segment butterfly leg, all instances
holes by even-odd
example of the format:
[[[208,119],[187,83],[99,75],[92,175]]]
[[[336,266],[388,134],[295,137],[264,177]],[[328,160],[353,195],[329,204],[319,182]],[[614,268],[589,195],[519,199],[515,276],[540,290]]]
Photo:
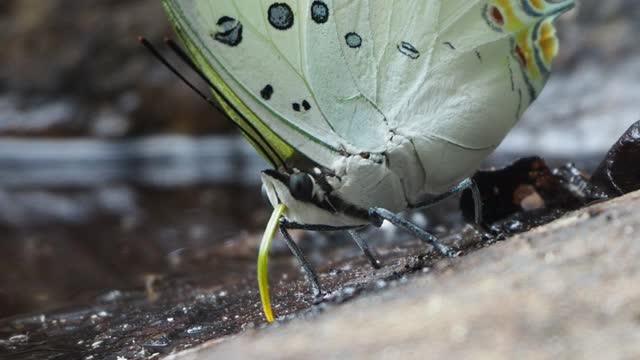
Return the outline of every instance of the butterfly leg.
[[[310,225],[294,223],[286,221],[285,223],[287,229],[297,229],[309,231],[333,232],[338,231],[342,231],[346,230],[359,247],[363,252],[365,256],[371,264],[374,269],[381,269],[380,261],[377,260],[370,249],[370,247],[366,240],[361,237],[356,230],[360,227],[338,227],[319,225]]]
[[[317,274],[298,246],[293,240],[289,234],[288,229],[293,228],[288,221],[282,220],[280,223],[279,227],[285,241],[290,250],[300,263],[302,266],[307,278],[311,284],[312,292],[315,299],[320,299],[322,295],[321,289]]]
[[[379,220],[378,223],[382,223],[382,220],[386,220],[390,222],[394,225],[402,229],[430,245],[431,245],[439,252],[443,255],[450,257],[454,257],[457,253],[457,252],[438,241],[436,237],[428,232],[420,228],[414,224],[404,219],[398,215],[384,208],[371,208],[369,212],[372,217]]]
[[[356,230],[349,230],[348,232],[349,234],[361,249],[375,270],[376,269],[380,269],[381,267],[380,261],[375,258],[371,251],[368,243],[358,234]]]
[[[410,233],[425,242],[433,246],[442,254],[448,256],[454,256],[456,252],[438,241],[436,237],[420,228],[414,224],[387,210],[382,208],[373,208],[369,210],[371,215],[376,218],[386,220]],[[477,185],[471,178],[467,178],[454,187],[445,192],[420,203],[411,206],[411,209],[424,209],[436,204],[445,199],[467,189],[471,190],[474,203],[474,221],[476,226],[481,227],[483,222],[482,209],[482,201],[479,189]]]
[[[471,183],[469,187],[472,192],[472,197],[474,205],[474,219],[475,225],[481,228],[484,228],[483,220],[482,199],[481,194],[478,186],[476,182],[471,179],[468,179]]]
[[[414,210],[426,209],[450,197],[467,189],[470,189],[472,193],[472,197],[474,205],[474,222],[477,227],[483,228],[482,200],[479,188],[475,182],[471,178],[467,178],[454,187],[441,194],[422,202],[411,206],[410,208]]]

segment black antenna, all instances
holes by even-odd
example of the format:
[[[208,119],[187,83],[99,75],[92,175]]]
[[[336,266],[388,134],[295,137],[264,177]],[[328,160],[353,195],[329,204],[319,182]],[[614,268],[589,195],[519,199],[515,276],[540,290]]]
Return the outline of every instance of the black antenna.
[[[219,104],[212,99],[207,96],[182,75],[173,65],[169,63],[165,57],[159,53],[159,52],[147,39],[143,37],[139,37],[139,42],[158,60],[168,69],[175,75],[186,85],[192,90],[200,97],[215,108],[217,110],[224,114],[222,109]]]
[[[171,64],[167,60],[145,37],[139,37],[139,42],[158,60],[201,98],[213,107],[224,116],[228,118],[228,116],[222,108],[219,103],[207,96],[187,79]],[[270,145],[259,131],[255,127],[252,123],[248,121],[237,109],[232,103],[226,102],[244,121],[257,135],[263,143],[259,142],[255,137],[233,121],[230,121],[254,144],[255,144],[274,166],[278,164],[264,146],[266,145],[277,158],[280,163],[286,170],[286,164],[276,151]],[[191,60],[183,49],[169,38],[164,40],[176,54],[183,61],[207,83],[217,96],[224,99],[224,97],[214,84],[213,84]]]
[[[217,96],[224,99],[225,98],[215,84],[212,83],[210,79],[206,76],[198,66],[196,66],[186,52],[173,40],[167,37],[163,40],[174,52],[184,62],[215,92]],[[271,146],[264,137],[253,124],[246,119],[242,114],[231,102],[227,101],[227,103],[238,115],[242,117],[244,121],[257,135],[272,152],[277,158],[280,164],[287,169],[286,163],[284,161],[276,151]],[[261,146],[261,150],[264,151],[264,150]]]

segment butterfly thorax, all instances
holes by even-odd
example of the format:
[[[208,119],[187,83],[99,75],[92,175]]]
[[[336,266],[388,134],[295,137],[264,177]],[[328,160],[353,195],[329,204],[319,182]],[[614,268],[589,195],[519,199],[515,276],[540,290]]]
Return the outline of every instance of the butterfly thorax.
[[[464,149],[441,139],[418,136],[406,136],[395,134],[390,138],[388,149],[382,153],[362,153],[339,156],[330,168],[315,166],[307,170],[280,171],[270,170],[263,172],[262,178],[265,189],[272,204],[284,203],[287,207],[286,218],[296,223],[312,225],[353,226],[369,224],[372,220],[369,215],[369,208],[379,207],[398,212],[411,207],[426,197],[439,194],[449,189],[471,174],[486,155],[493,147],[481,151]]]

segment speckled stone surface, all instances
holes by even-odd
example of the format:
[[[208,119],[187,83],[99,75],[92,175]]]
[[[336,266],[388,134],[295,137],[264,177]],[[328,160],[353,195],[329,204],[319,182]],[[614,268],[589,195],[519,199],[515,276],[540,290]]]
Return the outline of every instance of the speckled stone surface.
[[[432,273],[413,279],[406,283],[328,310],[325,314],[274,326],[262,331],[250,331],[238,337],[167,357],[174,360],[226,358],[295,359],[425,359],[463,358],[484,359],[632,359],[640,357],[640,216],[636,213],[640,205],[640,193],[636,193],[573,213],[547,225],[461,258],[450,260]]]

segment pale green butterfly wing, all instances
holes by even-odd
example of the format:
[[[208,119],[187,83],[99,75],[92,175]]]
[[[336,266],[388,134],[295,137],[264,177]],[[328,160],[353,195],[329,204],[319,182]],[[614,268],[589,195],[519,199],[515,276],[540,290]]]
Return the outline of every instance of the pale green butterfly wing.
[[[218,89],[220,93],[214,93],[214,97],[228,115],[240,128],[247,138],[263,157],[277,167],[282,166],[285,159],[289,158],[295,154],[295,149],[285,142],[256,116],[254,112],[243,103],[224,81],[220,74],[215,70],[207,58],[206,52],[199,41],[196,41],[190,20],[186,17],[191,13],[185,13],[184,8],[174,1],[163,0],[163,5],[176,31],[194,62]]]
[[[463,147],[474,149],[492,148],[496,146],[542,89],[548,77],[551,61],[557,50],[557,42],[551,21],[555,16],[572,5],[571,0],[552,4],[539,0],[493,0],[469,6],[469,1],[458,1],[443,2],[443,23],[433,55],[432,66],[423,87],[412,94],[410,107],[415,110],[408,114],[404,108],[398,117],[407,122],[406,128],[411,131],[413,121],[418,117],[437,118],[427,123],[429,133]],[[526,14],[522,8],[533,2],[543,6],[538,15]],[[547,52],[545,60],[539,54]]]
[[[195,62],[222,93],[222,97],[217,99],[221,103],[232,120],[241,126],[244,130],[256,128],[260,135],[256,134],[253,138],[264,138],[263,148],[273,149],[285,161],[296,153],[308,151],[328,156],[338,148],[338,142],[329,143],[320,141],[319,137],[331,131],[327,126],[313,122],[317,117],[308,116],[303,128],[288,120],[273,107],[263,105],[267,101],[277,99],[276,94],[292,94],[300,84],[295,82],[295,71],[291,68],[293,55],[285,56],[276,50],[276,45],[268,39],[268,31],[262,28],[259,34],[256,29],[256,22],[260,21],[257,13],[239,14],[244,8],[238,8],[233,1],[197,0],[162,0],[176,30]],[[266,77],[276,77],[279,71],[283,74],[283,88],[277,87]],[[263,58],[254,54],[265,54]],[[267,68],[271,70],[255,71]]]
[[[326,20],[314,20],[313,5],[311,1],[256,2],[225,0],[162,0],[177,31],[199,65],[224,94],[222,101],[234,106],[240,114],[230,111],[233,121],[252,123],[284,159],[289,158],[296,150],[323,166],[331,166],[337,153],[379,152],[384,150],[384,127],[372,126],[372,122],[384,123],[383,116],[369,100],[362,96],[344,58],[332,21],[334,17],[328,11]]]
[[[469,149],[486,149],[495,147],[541,90],[547,78],[551,61],[557,50],[557,42],[551,20],[573,5],[573,1],[517,0],[379,0],[361,1],[335,0],[333,5],[341,9],[350,9],[350,14],[343,14],[337,21],[339,34],[351,29],[365,39],[362,48],[357,51],[344,51],[354,73],[361,74],[357,78],[360,89],[376,89],[375,97],[365,90],[362,94],[372,99],[394,129],[405,135],[423,134],[437,137]],[[360,21],[364,14],[369,21]]]
[[[441,139],[468,149],[486,150],[495,147],[545,84],[550,62],[557,50],[557,43],[550,20],[572,5],[572,1],[549,2],[544,0],[387,0],[281,1],[185,0],[163,0],[178,31],[182,36],[199,65],[223,92],[222,102],[238,111],[228,110],[233,120],[242,124],[251,123],[282,158],[289,158],[297,150],[322,165],[330,166],[337,153],[381,152],[386,150],[390,131],[413,135],[417,133]]]
[[[443,191],[471,173],[478,165],[500,142],[541,90],[547,80],[552,60],[557,53],[558,45],[552,20],[574,5],[572,0],[549,1],[545,0],[378,0],[361,1],[334,0],[338,37],[349,32],[357,33],[362,40],[362,45],[356,49],[343,46],[343,53],[362,95],[370,99],[385,117],[385,124],[393,133],[411,141],[422,168],[416,170],[410,152],[403,150],[401,154],[395,154],[393,148],[396,144],[389,142],[388,153],[392,163],[407,162],[404,179],[407,197],[411,198],[425,191],[434,192]]]
[[[305,73],[323,113],[339,136],[344,139],[346,153],[355,154],[362,152],[384,152],[389,129],[384,116],[375,103],[375,86],[376,70],[369,58],[372,54],[372,48],[369,41],[365,41],[359,34],[354,32],[356,26],[342,27],[340,19],[347,17],[351,22],[368,25],[368,14],[360,9],[363,2],[357,1],[343,1],[339,3],[334,1],[300,1],[311,17],[305,22],[305,41],[302,45],[305,49],[307,59]],[[354,61],[353,53],[365,54],[358,61]]]

